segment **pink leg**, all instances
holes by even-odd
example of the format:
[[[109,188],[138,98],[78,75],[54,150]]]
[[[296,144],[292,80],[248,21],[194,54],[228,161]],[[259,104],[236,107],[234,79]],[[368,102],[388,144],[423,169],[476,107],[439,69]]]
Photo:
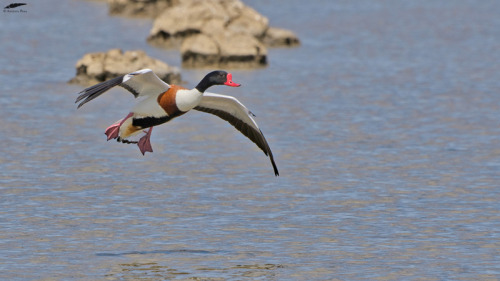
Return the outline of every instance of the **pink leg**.
[[[144,152],[153,152],[153,150],[150,141],[151,134],[153,127],[150,127],[148,131],[145,136],[141,137],[138,142],[138,146],[140,150],[143,155],[146,153]]]
[[[116,139],[119,135],[119,130],[121,126],[129,117],[133,116],[133,113],[129,113],[125,118],[118,122],[108,127],[105,132],[108,141],[111,139]]]

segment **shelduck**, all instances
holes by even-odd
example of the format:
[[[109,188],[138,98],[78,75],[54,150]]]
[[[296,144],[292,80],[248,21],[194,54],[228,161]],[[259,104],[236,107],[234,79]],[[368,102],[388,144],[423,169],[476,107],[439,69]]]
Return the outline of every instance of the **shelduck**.
[[[79,103],[78,108],[116,86],[121,86],[133,94],[135,98],[142,97],[141,101],[135,105],[127,116],[108,127],[105,131],[108,140],[113,139],[123,143],[136,143],[143,155],[147,152],[153,152],[150,140],[153,127],[167,122],[193,109],[213,114],[227,121],[252,141],[269,157],[276,177],[279,173],[272,152],[262,132],[253,118],[253,113],[234,97],[205,92],[210,87],[216,85],[223,85],[237,87],[241,85],[232,81],[232,74],[219,70],[208,73],[195,88],[189,89],[176,85],[170,85],[162,81],[151,69],[142,69],[92,86],[81,91],[75,102]]]

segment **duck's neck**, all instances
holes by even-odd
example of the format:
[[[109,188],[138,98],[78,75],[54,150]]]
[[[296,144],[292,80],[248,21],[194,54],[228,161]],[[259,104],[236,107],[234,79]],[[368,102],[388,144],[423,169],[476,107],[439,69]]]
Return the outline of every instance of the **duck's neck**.
[[[207,89],[213,85],[214,84],[210,83],[209,78],[208,79],[206,75],[198,84],[195,88],[197,90],[202,93],[204,93]]]

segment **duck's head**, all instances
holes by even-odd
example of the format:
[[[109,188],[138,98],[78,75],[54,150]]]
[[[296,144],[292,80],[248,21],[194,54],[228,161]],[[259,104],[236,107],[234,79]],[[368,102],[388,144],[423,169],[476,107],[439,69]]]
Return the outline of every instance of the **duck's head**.
[[[204,77],[196,87],[200,92],[203,92],[210,87],[216,85],[224,85],[234,87],[238,87],[242,85],[232,81],[232,74],[222,70],[217,70],[209,73]]]

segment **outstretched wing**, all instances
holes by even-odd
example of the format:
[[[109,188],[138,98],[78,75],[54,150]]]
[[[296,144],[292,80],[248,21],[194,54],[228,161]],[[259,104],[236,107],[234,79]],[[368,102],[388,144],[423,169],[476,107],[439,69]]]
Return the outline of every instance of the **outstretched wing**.
[[[193,109],[213,114],[227,121],[259,147],[265,154],[269,156],[271,162],[276,176],[280,174],[279,173],[270,148],[263,134],[255,121],[252,117],[253,114],[240,102],[236,98],[229,96],[205,92],[199,105]]]
[[[170,86],[159,78],[151,69],[143,69],[138,71],[134,72],[114,78],[87,88],[80,92],[75,102],[76,103],[80,102],[79,107],[101,95],[110,89],[116,86],[120,86],[126,89],[136,97],[143,96],[158,95],[168,90]]]

